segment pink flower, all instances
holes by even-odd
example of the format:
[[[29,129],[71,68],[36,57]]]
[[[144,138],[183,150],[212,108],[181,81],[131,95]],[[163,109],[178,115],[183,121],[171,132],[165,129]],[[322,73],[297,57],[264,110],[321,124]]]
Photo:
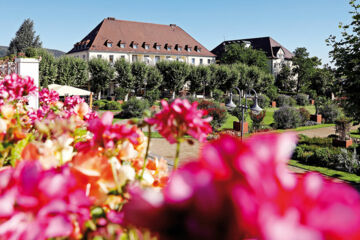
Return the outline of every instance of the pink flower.
[[[28,76],[23,78],[16,74],[11,74],[13,75],[7,75],[0,83],[0,95],[3,99],[7,99],[8,101],[19,100],[24,100],[24,97],[29,96],[27,95],[35,94],[37,90],[37,88],[34,83],[34,80]]]
[[[57,237],[66,237],[71,235],[75,231],[77,223],[81,228],[85,221],[90,218],[89,208],[90,202],[83,191],[78,188],[75,179],[67,166],[57,169],[43,170],[39,162],[35,161],[23,161],[14,169],[10,168],[0,171],[0,201],[1,205],[0,212],[0,239],[45,239]]]
[[[188,100],[175,99],[170,105],[166,101],[162,100],[161,102],[162,106],[162,110],[158,113],[152,118],[145,119],[147,120],[145,121],[152,125],[156,125],[156,128],[162,136],[166,138],[170,143],[175,143],[186,134],[191,136],[202,142],[205,141],[208,134],[211,133],[212,129],[209,123],[211,121],[211,117],[204,119],[203,120],[203,116],[206,115],[206,111],[197,109],[198,102],[190,104]]]
[[[132,189],[132,199],[124,206],[125,222],[149,229],[159,234],[161,239],[242,239],[246,238],[257,239],[360,239],[360,198],[357,192],[347,185],[329,181],[317,174],[311,173],[298,177],[287,170],[287,162],[295,145],[296,139],[294,134],[288,133],[280,135],[272,134],[256,135],[244,141],[231,136],[223,135],[219,139],[204,145],[200,153],[199,161],[186,164],[181,168],[174,172],[162,193],[151,193],[147,190]]]
[[[50,90],[47,88],[43,88],[39,93],[39,100],[41,105],[50,105],[56,103],[58,100],[59,102],[59,95],[56,91],[52,90]]]
[[[95,118],[88,121],[88,129],[93,135],[92,139],[85,142],[79,142],[75,147],[80,151],[86,151],[90,149],[101,147],[104,148],[109,149],[113,148],[118,141],[127,139],[133,144],[138,144],[138,139],[139,135],[136,131],[136,128],[129,128],[125,125],[117,124],[112,125],[113,115],[111,112],[105,112],[101,118]]]
[[[69,96],[71,97],[66,97],[64,103],[64,108],[69,110],[73,108],[77,105],[81,103],[85,102],[85,100],[79,96]]]

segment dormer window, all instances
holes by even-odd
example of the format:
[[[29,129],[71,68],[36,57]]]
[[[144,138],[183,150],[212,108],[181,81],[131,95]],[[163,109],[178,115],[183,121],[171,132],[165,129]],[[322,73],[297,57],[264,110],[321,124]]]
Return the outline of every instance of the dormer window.
[[[182,51],[182,45],[181,47],[178,43],[176,46],[177,51]]]
[[[145,45],[145,49],[148,50],[149,49],[149,45]]]
[[[191,52],[191,47],[188,47],[187,50],[189,52]]]
[[[197,52],[201,52],[201,47],[195,46],[195,51]]]
[[[165,46],[167,51],[171,51],[172,47],[170,44],[166,44],[166,46]]]
[[[150,44],[145,42],[144,43],[143,45],[144,49],[149,50],[150,48]]]
[[[113,43],[111,40],[107,40],[105,43],[106,46],[110,48],[112,47]]]
[[[160,45],[156,45],[156,50],[161,50],[161,46]]]
[[[125,43],[120,43],[120,48],[125,48]]]
[[[133,49],[137,49],[138,47],[138,43],[137,43],[133,41],[132,46]]]

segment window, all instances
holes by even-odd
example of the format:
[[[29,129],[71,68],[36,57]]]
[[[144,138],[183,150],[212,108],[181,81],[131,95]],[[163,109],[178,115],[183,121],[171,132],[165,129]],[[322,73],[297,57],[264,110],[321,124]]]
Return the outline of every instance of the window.
[[[167,50],[170,51],[171,50],[171,46],[167,46]]]
[[[138,60],[138,56],[136,55],[132,55],[132,62],[137,62]]]
[[[200,65],[204,64],[203,63],[203,59],[200,59]]]
[[[208,59],[208,64],[211,64],[211,59]]]
[[[160,56],[155,56],[155,63],[159,62],[160,60]]]
[[[171,59],[171,56],[166,56],[166,59]]]
[[[120,48],[125,48],[125,43],[120,43]]]
[[[192,58],[192,64],[195,64],[195,58]]]
[[[109,55],[109,60],[112,64],[114,61],[114,55]]]
[[[125,59],[125,56],[123,55],[122,54],[121,59]]]
[[[138,48],[138,44],[133,44],[133,48],[136,49]]]
[[[188,47],[187,50],[189,52],[191,52],[191,47]]]
[[[149,45],[145,45],[145,49],[148,50],[150,46]]]
[[[156,50],[160,50],[161,48],[161,46],[160,45],[156,45]]]
[[[111,48],[112,47],[112,43],[111,42],[107,42],[107,47]]]
[[[144,55],[144,59],[143,59],[146,64],[150,64],[151,59],[149,55]]]
[[[101,59],[102,57],[101,53],[100,55],[99,53],[97,56],[98,59]]]
[[[182,51],[182,47],[178,47],[178,51]]]

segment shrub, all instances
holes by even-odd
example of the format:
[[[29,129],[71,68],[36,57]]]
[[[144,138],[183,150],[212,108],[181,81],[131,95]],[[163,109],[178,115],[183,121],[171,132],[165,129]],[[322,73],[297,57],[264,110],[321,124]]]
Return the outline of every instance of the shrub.
[[[296,101],[291,97],[287,95],[279,95],[277,99],[277,106],[281,107],[288,106],[292,106],[296,105]]]
[[[334,123],[336,119],[338,119],[339,118],[341,114],[341,110],[340,109],[337,105],[333,104],[325,104],[318,107],[318,114],[321,114],[323,119],[325,119],[325,122],[328,123]]]
[[[270,98],[267,96],[263,94],[259,95],[258,96],[258,103],[260,107],[264,109],[265,108],[269,107],[270,105]]]
[[[122,104],[122,111],[120,114],[121,118],[138,118],[142,117],[143,113],[145,109],[149,108],[149,104],[147,100],[141,100],[134,97],[128,101]]]
[[[241,122],[242,120],[242,110],[241,108],[237,106],[238,107],[236,107],[231,111],[231,115],[232,115],[238,118],[238,121]],[[244,121],[246,121],[247,112],[248,111],[244,109]]]
[[[351,119],[343,117],[341,118],[340,118],[335,121],[336,125],[335,130],[336,128],[336,133],[339,134],[339,138],[342,140],[345,140],[349,138],[349,135],[351,127]]]
[[[160,99],[160,95],[161,93],[159,89],[152,89],[154,90],[149,90],[144,94],[144,98],[148,101],[151,106],[155,103],[154,102]]]
[[[279,129],[286,129],[299,127],[301,122],[301,117],[299,111],[295,108],[285,106],[287,107],[282,107],[274,113],[274,117],[275,127]]]
[[[301,106],[305,106],[309,104],[309,96],[305,94],[300,93],[295,96],[295,97],[297,105]]]
[[[299,111],[301,119],[301,125],[305,125],[310,119],[310,114],[308,110],[304,108],[300,108]]]
[[[102,100],[97,100],[93,102],[93,106],[98,107],[99,110],[103,110],[105,106],[106,102]]]
[[[227,116],[227,112],[225,107],[220,106],[220,104],[216,102],[207,100],[203,100],[199,102],[198,108],[207,110],[208,114],[207,116],[211,116],[213,118],[211,122],[210,123],[213,129],[215,130],[219,128],[225,123]]]
[[[105,103],[104,110],[121,110],[121,108],[122,108],[120,103],[116,101],[108,101]]]
[[[278,97],[278,88],[275,86],[274,85],[270,86],[268,89],[267,87],[266,95],[269,97],[271,101],[276,101]]]
[[[225,97],[224,92],[219,89],[214,89],[213,92],[213,97],[215,101],[219,102],[223,102],[225,101]]]

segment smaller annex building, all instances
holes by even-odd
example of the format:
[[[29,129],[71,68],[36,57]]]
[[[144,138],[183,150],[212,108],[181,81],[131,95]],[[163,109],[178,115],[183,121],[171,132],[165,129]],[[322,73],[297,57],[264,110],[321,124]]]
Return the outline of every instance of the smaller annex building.
[[[151,65],[155,65],[159,61],[163,60],[184,62],[195,65],[207,65],[215,62],[215,55],[208,50],[177,25],[173,24],[167,25],[148,23],[119,20],[108,16],[85,37],[81,41],[77,42],[67,55],[88,60],[92,58],[103,58],[113,63],[118,59],[122,58],[129,62],[135,62],[140,61]]]
[[[261,37],[257,38],[252,38],[233,40],[228,40],[223,42],[216,47],[210,52],[214,53],[217,57],[217,59],[221,59],[222,56],[226,50],[226,45],[233,44],[243,44],[247,47],[251,47],[254,49],[263,51],[266,55],[268,59],[268,63],[270,72],[276,77],[279,72],[284,64],[291,68],[293,67],[292,60],[294,56],[291,52],[279,43],[270,37]]]

